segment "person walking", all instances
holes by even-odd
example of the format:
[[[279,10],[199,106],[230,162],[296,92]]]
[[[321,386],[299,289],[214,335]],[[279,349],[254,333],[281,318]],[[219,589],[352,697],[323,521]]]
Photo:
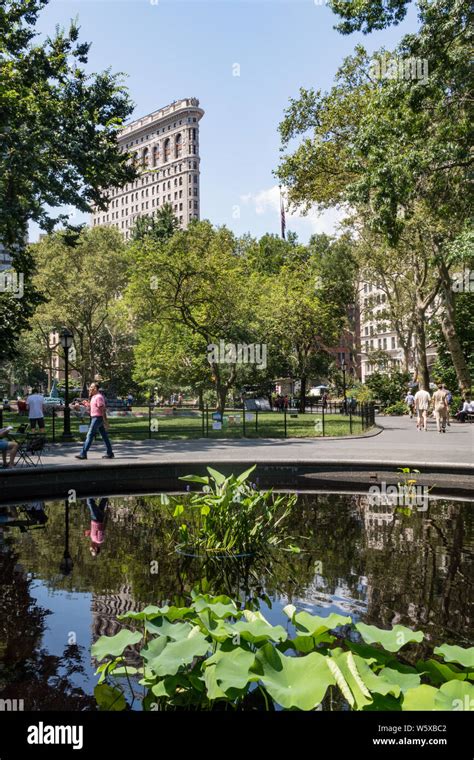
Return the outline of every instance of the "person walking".
[[[31,394],[27,397],[26,405],[28,410],[30,428],[35,431],[37,424],[40,433],[45,433],[44,410],[44,396],[40,393],[36,387],[34,387]]]
[[[107,431],[108,427],[108,423],[106,411],[106,403],[104,397],[100,391],[98,382],[92,382],[89,388],[90,410],[91,422],[81,453],[75,457],[82,460],[87,459],[87,453],[91,446],[96,433],[100,433],[106,447],[106,454],[102,458],[110,459],[114,458],[114,455],[109,437]]]
[[[430,403],[431,398],[429,392],[423,389],[419,389],[414,396],[414,403],[417,414],[417,429],[421,431],[423,429],[427,432],[427,420]]]
[[[412,419],[414,415],[414,397],[410,390],[408,392],[405,398],[405,403],[407,406],[409,414],[410,419]]]
[[[447,392],[444,385],[440,384],[439,388],[435,392],[432,397],[438,433],[446,433],[446,426],[449,410],[447,398]]]

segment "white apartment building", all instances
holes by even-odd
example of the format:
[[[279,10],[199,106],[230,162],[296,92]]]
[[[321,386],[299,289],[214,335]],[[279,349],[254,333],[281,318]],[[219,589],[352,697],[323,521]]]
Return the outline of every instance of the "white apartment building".
[[[375,372],[387,372],[391,370],[404,371],[404,353],[399,343],[398,337],[389,320],[383,317],[387,309],[387,297],[385,292],[372,283],[364,281],[360,286],[359,292],[360,314],[360,371],[362,383],[370,375]],[[412,337],[412,345],[409,355],[409,371],[413,376],[415,373],[415,352],[414,341]],[[436,358],[436,351],[434,347],[427,345],[427,359],[429,368]]]
[[[199,122],[205,112],[199,106],[199,100],[195,98],[186,98],[173,103],[129,124],[121,130],[118,140],[121,149],[134,155],[140,174],[139,178],[121,188],[111,188],[108,192],[109,205],[106,211],[94,209],[91,225],[114,226],[128,239],[137,218],[142,215],[152,215],[166,203],[170,203],[181,226],[185,228],[191,220],[200,218],[200,181]]]

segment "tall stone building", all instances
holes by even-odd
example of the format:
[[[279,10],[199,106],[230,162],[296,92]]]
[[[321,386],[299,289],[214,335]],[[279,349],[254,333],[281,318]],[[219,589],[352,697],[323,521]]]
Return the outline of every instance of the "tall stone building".
[[[184,229],[192,219],[200,219],[200,187],[199,122],[204,114],[197,98],[186,98],[173,103],[129,124],[121,130],[118,140],[121,149],[133,154],[140,173],[139,178],[121,188],[111,188],[108,192],[109,205],[106,211],[95,209],[92,218],[92,225],[114,226],[128,239],[137,218],[142,215],[152,215],[166,203],[170,203],[180,224]]]

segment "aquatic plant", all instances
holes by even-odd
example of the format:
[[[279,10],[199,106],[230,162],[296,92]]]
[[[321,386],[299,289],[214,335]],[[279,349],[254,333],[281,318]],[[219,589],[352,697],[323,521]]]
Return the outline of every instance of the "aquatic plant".
[[[289,605],[284,610],[293,629],[290,635],[285,627],[271,624],[259,611],[241,610],[229,596],[194,595],[190,606],[149,606],[138,612],[130,611],[118,617],[131,625],[113,637],[101,636],[92,647],[92,655],[101,662],[97,669],[99,681],[94,691],[100,710],[121,710],[127,708],[125,678],[133,694],[132,678],[143,688],[142,705],[144,710],[280,709],[309,711],[317,709],[331,690],[340,694],[351,710],[474,710],[474,650],[444,644],[433,649],[433,656],[410,666],[399,652],[424,639],[424,634],[401,625],[385,630],[362,623],[354,623],[350,617],[332,613],[325,617],[315,616]],[[142,667],[127,665],[126,649],[139,646]]]
[[[239,555],[251,555],[266,549],[278,547],[298,551],[291,543],[291,537],[287,534],[285,523],[297,500],[296,494],[285,494],[275,495],[272,490],[262,491],[247,480],[254,470],[255,465],[242,474],[226,476],[211,468],[207,468],[209,476],[190,475],[179,478],[185,482],[202,485],[202,490],[175,497],[164,496],[164,503],[168,505],[177,524],[176,541],[178,550],[199,555],[208,553]]]

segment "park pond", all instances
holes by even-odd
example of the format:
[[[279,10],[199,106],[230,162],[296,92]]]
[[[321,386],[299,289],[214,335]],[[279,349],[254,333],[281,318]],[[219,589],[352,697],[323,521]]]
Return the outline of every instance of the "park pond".
[[[25,710],[97,709],[93,694],[97,678],[90,648],[100,636],[117,634],[123,625],[116,616],[152,604],[188,604],[192,589],[211,594],[226,594],[254,609],[260,609],[272,625],[291,626],[282,609],[289,604],[316,615],[341,614],[384,629],[399,624],[425,632],[425,640],[417,646],[419,657],[442,642],[467,647],[472,641],[471,605],[473,594],[473,503],[431,499],[426,510],[401,510],[369,504],[366,495],[300,494],[290,520],[290,531],[301,551],[285,551],[280,547],[262,556],[234,559],[187,557],[177,553],[169,540],[167,513],[160,496],[133,496],[27,503],[0,507],[1,628],[0,677],[0,699],[23,699]],[[96,536],[90,517],[102,510],[103,535]]]

